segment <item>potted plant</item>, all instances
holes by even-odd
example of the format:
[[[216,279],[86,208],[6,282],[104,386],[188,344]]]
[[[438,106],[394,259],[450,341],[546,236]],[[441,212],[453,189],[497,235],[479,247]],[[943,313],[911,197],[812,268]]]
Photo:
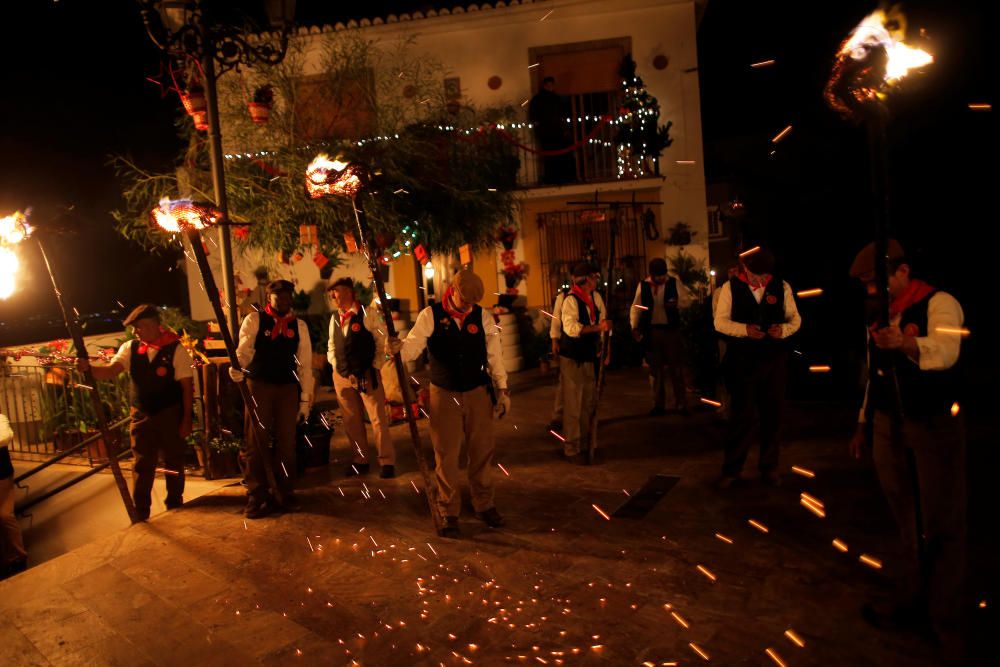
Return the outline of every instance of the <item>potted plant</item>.
[[[505,283],[508,289],[514,289],[526,275],[528,271],[528,266],[525,262],[507,264],[503,267],[503,271]]]
[[[501,243],[505,250],[512,250],[517,237],[517,229],[512,225],[503,225],[498,229],[497,236],[497,240]]]
[[[253,101],[248,103],[248,110],[254,124],[261,125],[266,124],[269,119],[269,115],[273,102],[273,91],[271,85],[264,85],[257,88],[254,94]]]
[[[679,221],[668,230],[669,235],[666,242],[670,245],[677,246],[684,246],[691,243],[693,236],[698,233],[692,230],[690,226],[683,222]]]
[[[209,456],[209,467],[210,479],[241,476],[238,458],[239,452],[242,446],[242,441],[238,438],[222,436],[212,437],[208,442]]]

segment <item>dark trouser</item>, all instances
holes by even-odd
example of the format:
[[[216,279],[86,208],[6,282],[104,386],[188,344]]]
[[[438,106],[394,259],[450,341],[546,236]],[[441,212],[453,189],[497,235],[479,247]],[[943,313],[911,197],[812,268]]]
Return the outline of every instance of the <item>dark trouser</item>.
[[[686,408],[686,393],[683,364],[683,342],[680,330],[676,328],[658,327],[654,324],[645,343],[645,355],[650,371],[650,382],[652,390],[654,408],[666,408],[666,376],[669,375],[674,393],[674,407],[681,409]]]
[[[894,428],[890,414],[876,411],[873,426],[873,458],[883,491],[898,524],[905,553],[905,561],[900,569],[903,604],[926,605],[938,636],[959,634],[962,627],[962,606],[964,602],[966,518],[966,471],[964,426],[961,417],[933,416],[918,420],[905,419]],[[907,460],[910,452],[915,466],[926,551],[926,563],[921,572],[918,554],[913,472]]]
[[[730,430],[726,440],[723,474],[729,476],[738,475],[744,466],[750,447],[755,414],[759,421],[760,453],[758,467],[763,474],[777,470],[779,454],[778,440],[781,415],[785,397],[787,354],[783,351],[775,351],[763,354],[754,354],[730,346],[725,362],[727,383],[730,394]]]
[[[183,502],[183,494],[185,483],[184,468],[185,440],[180,437],[179,430],[183,414],[181,405],[175,405],[151,415],[133,409],[130,431],[132,452],[134,457],[133,470],[134,483],[133,500],[138,512],[148,517],[151,506],[151,493],[160,451],[163,455],[167,495],[165,502],[168,509],[179,507]]]
[[[277,384],[247,379],[248,386],[256,404],[247,406],[244,436],[247,443],[245,454],[245,482],[249,495],[263,497],[268,493],[269,487],[264,465],[251,438],[256,438],[261,424],[267,440],[261,446],[268,457],[281,493],[291,493],[293,484],[291,476],[295,471],[295,442],[300,390],[298,384]],[[252,421],[256,417],[257,425]]]

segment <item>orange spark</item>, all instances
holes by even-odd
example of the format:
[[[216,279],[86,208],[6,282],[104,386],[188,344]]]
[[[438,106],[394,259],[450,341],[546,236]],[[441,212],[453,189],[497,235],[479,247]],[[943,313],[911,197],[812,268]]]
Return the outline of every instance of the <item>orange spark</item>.
[[[497,465],[506,476],[510,477],[510,474],[504,466],[498,462]]]
[[[861,554],[859,557],[859,561],[875,569],[882,569],[882,562],[879,560],[866,554]]]
[[[680,615],[674,611],[670,611],[671,615],[679,625],[686,629],[690,627],[689,623]]]
[[[968,108],[973,111],[992,111],[992,105],[988,103],[969,103]]]
[[[941,333],[955,334],[962,336],[968,336],[972,333],[969,329],[962,327],[955,327],[939,326],[935,327],[935,331]]]
[[[549,432],[562,442],[566,442],[565,438],[561,435],[555,431],[550,429]]]
[[[738,254],[741,259],[742,258],[751,255],[761,250],[760,246],[755,246]]]
[[[954,402],[950,409],[950,414],[954,417],[958,415],[960,411],[960,407],[958,402]]]
[[[800,298],[806,298],[810,297],[819,296],[823,294],[823,290],[820,288],[814,288],[812,289],[802,290],[797,292],[796,295]]]
[[[714,407],[721,407],[722,403],[714,400],[703,397],[699,399],[701,402]]]
[[[786,637],[800,648],[804,648],[805,644],[803,640],[795,633],[793,629],[789,628],[784,633]]]
[[[696,644],[690,641],[689,647],[696,653],[706,661],[709,661],[710,657],[705,651]]]
[[[719,533],[715,533],[715,537],[720,540],[726,543],[731,545],[734,544],[733,540],[730,538]]]
[[[839,539],[834,539],[832,542],[833,546],[840,551],[845,553],[848,552],[848,545]]]
[[[611,520],[611,517],[601,508],[596,504],[592,504],[593,509],[605,519],[609,521]]]
[[[764,524],[760,523],[753,519],[749,519],[748,524],[754,527],[762,532],[766,534],[769,533],[769,530]]]
[[[711,581],[714,582],[713,583],[717,581],[717,577],[710,571],[702,565],[698,564],[697,569]]]
[[[787,667],[778,654],[774,650],[770,648],[766,648],[765,651],[768,656],[780,667]]]
[[[772,138],[771,142],[775,144],[777,143],[787,136],[792,130],[792,126],[790,124],[785,128],[774,137]]]
[[[792,466],[791,469],[794,472],[802,476],[809,478],[814,478],[816,474],[812,471],[801,467],[796,466]]]
[[[776,60],[772,59],[762,61],[755,63],[753,63],[749,66],[752,68],[761,68],[771,66],[776,64]]]

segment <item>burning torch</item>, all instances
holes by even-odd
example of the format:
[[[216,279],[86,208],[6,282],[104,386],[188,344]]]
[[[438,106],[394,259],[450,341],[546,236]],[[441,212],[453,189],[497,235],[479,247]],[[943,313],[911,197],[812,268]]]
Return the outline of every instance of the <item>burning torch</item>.
[[[228,325],[214,277],[210,268],[200,231],[214,224],[226,224],[222,213],[214,204],[186,199],[176,200],[163,199],[151,212],[152,221],[162,230],[172,233],[184,233],[189,241],[202,277],[204,287],[214,311],[232,368],[241,369],[233,338]],[[254,425],[255,437],[250,438],[263,465],[270,488],[279,504],[285,500],[277,482],[270,458],[267,454],[268,433],[256,417],[255,402],[247,382],[238,382],[238,386],[245,406],[255,417],[250,420]]]
[[[13,293],[15,286],[14,275],[19,265],[18,259],[12,248],[32,235],[33,229],[28,223],[25,215],[20,212],[16,212],[0,219],[0,298],[7,298]],[[138,516],[125,479],[118,462],[118,438],[113,438],[108,425],[104,407],[97,390],[97,385],[92,373],[89,369],[84,372],[87,393],[90,397],[100,433],[109,450],[109,464],[130,520],[134,524],[140,520]],[[40,238],[36,235],[32,238],[38,246],[49,276],[68,332],[73,341],[79,359],[87,359],[88,355],[82,333],[77,320],[69,315],[70,310],[63,296],[52,267]]]
[[[889,118],[888,98],[910,72],[924,67],[933,62],[932,54],[905,44],[906,21],[901,11],[894,7],[887,10],[877,10],[863,19],[842,44],[824,93],[827,103],[845,119],[855,123],[865,123],[868,132],[872,187],[875,200],[875,272],[878,302],[877,326],[884,327],[890,325],[888,271],[887,261],[889,229],[888,160],[886,130]],[[882,375],[892,391],[893,422],[902,420],[902,409],[894,363],[892,355],[874,355],[869,373]],[[923,539],[923,523],[915,458],[912,449],[904,447],[914,500],[918,556],[922,567],[926,566],[926,546]]]
[[[343,162],[339,160],[330,160],[326,154],[320,154],[308,166],[306,174],[306,191],[313,200],[332,196],[350,198],[354,212],[357,226],[359,244],[364,250],[375,285],[377,298],[384,319],[387,337],[395,337],[396,333],[378,264],[378,258],[381,254],[377,248],[367,221],[363,203],[357,196],[371,183],[371,173],[365,165],[357,162]],[[399,353],[393,355],[393,363],[403,395],[404,411],[408,424],[418,466],[424,481],[430,512],[436,528],[440,528],[441,519],[434,502],[435,490],[428,467],[423,455],[409,383]]]

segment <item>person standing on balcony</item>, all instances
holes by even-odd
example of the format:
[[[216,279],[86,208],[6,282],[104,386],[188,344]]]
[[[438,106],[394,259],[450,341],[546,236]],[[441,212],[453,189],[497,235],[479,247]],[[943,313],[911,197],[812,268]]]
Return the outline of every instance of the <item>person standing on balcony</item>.
[[[425,349],[429,350],[431,383],[429,407],[430,433],[435,455],[438,509],[444,520],[439,532],[442,537],[457,538],[460,534],[458,518],[461,506],[459,457],[464,438],[468,454],[468,477],[472,504],[478,518],[492,528],[504,526],[504,520],[495,507],[492,463],[495,448],[493,417],[502,418],[510,409],[510,399],[499,331],[492,314],[478,305],[484,294],[484,286],[480,277],[467,269],[455,274],[441,301],[422,310],[406,339],[390,338],[390,350],[401,353],[403,362],[415,360]]]
[[[596,408],[596,377],[595,370],[601,350],[601,333],[611,331],[611,321],[607,319],[603,300],[596,290],[600,276],[596,267],[586,262],[575,265],[572,273],[573,284],[569,293],[564,300],[561,313],[562,335],[560,343],[560,372],[564,396],[563,400],[564,410],[564,456],[568,461],[581,463],[587,460],[580,455],[591,446],[591,419]]]
[[[14,512],[14,469],[10,458],[8,446],[12,443],[14,435],[6,415],[0,413],[0,580],[23,571],[27,568],[27,553],[24,546],[21,530]]]
[[[164,462],[167,494],[165,504],[168,510],[182,506],[185,483],[184,462],[186,439],[192,429],[193,381],[193,361],[176,334],[162,326],[158,308],[150,303],[135,307],[122,324],[132,327],[137,338],[123,343],[108,365],[93,365],[86,359],[78,359],[77,366],[82,373],[89,369],[96,380],[111,380],[126,371],[130,378],[131,423],[130,432],[133,455],[133,499],[139,519],[146,520],[150,517],[152,488],[159,456],[162,452]]]
[[[788,346],[786,339],[800,329],[801,321],[790,285],[773,275],[774,257],[770,250],[759,247],[740,255],[740,272],[720,288],[714,316],[715,329],[727,339],[727,349],[723,364],[731,396],[731,420],[725,448],[725,458],[719,488],[726,489],[738,482],[750,448],[750,437],[756,413],[759,422],[760,454],[758,465],[762,481],[769,486],[778,486],[779,430],[785,395]]]
[[[667,262],[662,258],[655,258],[649,262],[649,276],[637,287],[630,313],[630,323],[634,339],[641,344],[649,367],[653,401],[653,407],[649,414],[654,417],[666,414],[665,404],[666,400],[665,376],[669,374],[674,394],[674,406],[677,412],[685,416],[689,414],[686,399],[683,360],[683,342],[680,327],[680,306],[688,304],[689,296],[686,288],[673,277],[668,275]]]
[[[572,137],[569,130],[567,106],[561,96],[555,92],[555,78],[547,75],[542,81],[541,89],[534,95],[529,104],[529,116],[537,143],[542,153],[543,172],[541,178],[541,184],[556,185],[574,181],[575,165],[572,152],[554,155],[545,153],[567,149],[572,143]]]
[[[306,322],[296,317],[291,307],[294,287],[288,280],[275,280],[268,285],[268,303],[262,311],[251,313],[244,318],[240,329],[237,357],[242,369],[229,368],[230,377],[236,382],[248,381],[256,406],[246,406],[245,438],[256,438],[262,431],[270,441],[246,448],[246,484],[249,499],[243,515],[252,519],[263,517],[274,507],[263,462],[260,458],[260,450],[271,456],[272,469],[283,500],[278,508],[294,512],[300,508],[293,492],[292,474],[296,471],[295,457],[296,423],[309,417],[314,381],[310,368],[306,366],[312,358],[312,347]]]
[[[353,279],[343,276],[331,284],[329,290],[337,307],[330,320],[327,358],[333,367],[333,383],[344,420],[344,430],[353,449],[353,462],[346,471],[347,477],[368,474],[367,450],[368,444],[363,416],[366,411],[371,422],[381,472],[380,477],[386,479],[395,477],[395,452],[389,427],[390,421],[386,406],[385,390],[380,381],[380,370],[386,360],[386,335],[382,318],[377,308],[365,309],[356,299]]]

